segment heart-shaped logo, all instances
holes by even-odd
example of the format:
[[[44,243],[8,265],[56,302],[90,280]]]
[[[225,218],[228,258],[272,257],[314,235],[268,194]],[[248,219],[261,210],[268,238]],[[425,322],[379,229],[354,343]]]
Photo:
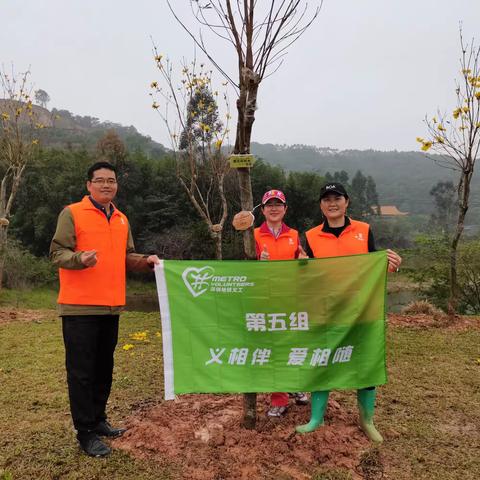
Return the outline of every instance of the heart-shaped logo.
[[[197,297],[204,293],[208,290],[209,286],[209,280],[213,277],[214,273],[214,269],[209,266],[201,268],[190,267],[184,270],[182,274],[182,278],[186,286],[190,292],[194,297]]]

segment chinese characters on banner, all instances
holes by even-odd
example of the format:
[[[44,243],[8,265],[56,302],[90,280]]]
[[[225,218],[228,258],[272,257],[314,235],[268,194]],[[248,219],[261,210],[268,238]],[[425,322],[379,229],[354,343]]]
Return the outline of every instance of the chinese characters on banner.
[[[162,323],[165,379],[165,398],[170,399],[179,393],[303,391],[364,387],[386,383],[385,358],[385,322],[386,252],[376,252],[370,254],[321,259],[268,262],[223,261],[163,261],[155,268]]]

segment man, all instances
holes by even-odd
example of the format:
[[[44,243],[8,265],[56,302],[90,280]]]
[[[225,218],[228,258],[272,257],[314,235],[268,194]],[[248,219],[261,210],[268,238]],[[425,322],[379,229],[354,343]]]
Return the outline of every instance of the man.
[[[262,225],[254,230],[256,245],[257,258],[260,260],[286,260],[298,258],[307,258],[305,253],[299,242],[299,236],[297,231],[287,226],[283,221],[288,209],[284,193],[279,190],[270,190],[263,195],[261,205],[261,210],[265,220]],[[289,393],[277,392],[271,394],[271,406],[266,415],[272,417],[281,417],[286,414],[289,403]],[[308,399],[305,393],[297,392],[291,394],[297,405],[304,405],[308,404]]]
[[[343,185],[336,183],[328,183],[320,190],[320,208],[324,217],[324,223],[306,232],[306,252],[309,257],[320,258],[350,255],[372,252],[376,250],[373,234],[368,224],[350,219],[346,214],[349,203],[349,197]],[[375,386],[356,391],[360,415],[360,426],[369,439],[380,444],[384,440],[373,423],[376,394]],[[313,431],[319,426],[323,424],[323,417],[328,401],[329,391],[312,392],[311,405],[311,419],[308,424],[297,427],[299,434]],[[387,250],[388,268],[390,272],[397,271],[402,261],[401,257],[391,250]]]
[[[127,217],[116,208],[112,202],[117,192],[116,167],[106,162],[98,162],[88,169],[86,188],[90,195],[83,198],[80,202],[69,205],[60,213],[55,234],[50,247],[50,259],[59,267],[60,289],[58,298],[59,314],[62,318],[62,325],[66,356],[67,379],[71,412],[79,443],[84,452],[91,456],[102,457],[111,454],[111,449],[98,437],[103,436],[112,438],[123,434],[124,430],[112,427],[107,421],[106,406],[111,389],[114,351],[117,343],[119,314],[125,304],[126,268],[138,271],[149,271],[159,260],[156,255],[142,255],[134,253],[134,245]]]

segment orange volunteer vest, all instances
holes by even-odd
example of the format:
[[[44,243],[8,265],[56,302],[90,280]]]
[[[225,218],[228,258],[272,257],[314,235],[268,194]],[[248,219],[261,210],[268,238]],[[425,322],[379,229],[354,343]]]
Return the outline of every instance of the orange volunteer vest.
[[[256,243],[257,257],[259,258],[265,244],[270,256],[270,260],[284,260],[295,259],[298,249],[299,243],[298,232],[282,223],[282,229],[280,234],[276,239],[269,229],[265,221],[262,225],[254,230],[254,235]]]
[[[323,258],[368,253],[368,246],[369,224],[360,221],[350,220],[351,223],[345,228],[338,238],[331,233],[322,231],[324,223],[306,232],[306,238],[315,258]]]
[[[126,252],[128,236],[128,218],[116,208],[109,222],[104,214],[93,205],[87,195],[81,201],[68,206],[72,214],[75,228],[76,242],[75,251],[97,250],[97,265],[81,270],[59,269],[60,289],[58,300],[59,304],[84,305],[119,306],[125,305],[126,273]]]

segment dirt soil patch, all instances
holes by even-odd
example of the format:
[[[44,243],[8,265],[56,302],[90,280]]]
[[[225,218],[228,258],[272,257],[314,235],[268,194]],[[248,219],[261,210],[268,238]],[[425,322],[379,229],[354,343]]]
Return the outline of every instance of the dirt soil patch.
[[[39,322],[47,318],[52,318],[52,310],[39,310],[19,309],[11,307],[0,307],[0,325],[2,325],[13,322]]]
[[[114,441],[114,447],[126,450],[136,457],[153,459],[164,465],[175,465],[179,478],[188,478],[194,480],[247,479],[309,479],[313,473],[321,468],[341,468],[351,471],[354,479],[365,478],[361,473],[362,454],[372,446],[358,427],[358,415],[356,411],[349,411],[338,403],[333,391],[325,418],[325,425],[313,433],[301,435],[295,433],[295,426],[307,422],[310,414],[310,407],[292,405],[284,418],[278,420],[267,418],[268,395],[258,395],[258,415],[256,432],[242,428],[243,397],[239,395],[183,395],[175,400],[148,406],[141,406],[127,422],[128,430],[122,437]]]
[[[388,314],[388,325],[395,326],[417,328],[421,329],[430,328],[443,328],[452,331],[462,331],[473,328],[480,328],[480,317],[464,316],[456,316],[452,321],[447,315],[435,316],[423,314],[408,315],[402,314]]]

